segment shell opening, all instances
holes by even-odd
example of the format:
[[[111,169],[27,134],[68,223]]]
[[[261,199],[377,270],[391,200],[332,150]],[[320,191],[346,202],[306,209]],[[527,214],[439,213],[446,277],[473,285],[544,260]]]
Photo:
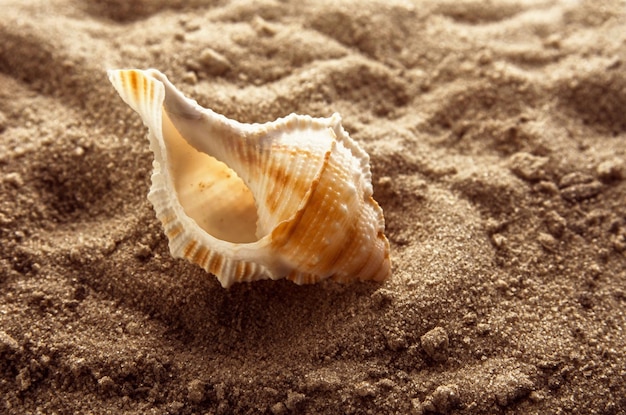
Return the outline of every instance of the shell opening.
[[[164,109],[162,113],[163,135],[169,161],[170,176],[173,180],[179,201],[186,215],[195,221],[199,227],[215,238],[234,243],[248,243],[257,241],[256,226],[258,217],[254,199],[249,189],[238,175],[225,164],[207,154],[198,151],[185,140],[174,126]]]

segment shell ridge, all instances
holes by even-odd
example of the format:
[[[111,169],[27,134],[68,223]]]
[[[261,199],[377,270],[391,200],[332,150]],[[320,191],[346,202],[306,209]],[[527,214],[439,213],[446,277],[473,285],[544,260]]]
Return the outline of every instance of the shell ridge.
[[[281,237],[275,240],[283,243],[276,246],[289,249],[297,250],[296,256],[302,260],[296,263],[291,258],[291,266],[300,270],[303,275],[314,274],[317,281],[331,277],[336,280],[367,279],[374,271],[370,270],[371,255],[363,256],[361,246],[376,237],[380,226],[370,228],[364,225],[371,218],[376,218],[380,209],[376,210],[367,203],[370,198],[359,194],[356,188],[336,187],[335,179],[342,176],[347,177],[351,176],[349,165],[343,165],[342,160],[346,158],[352,160],[349,150],[337,142],[333,142],[333,148],[327,155],[324,168],[316,179],[316,186],[332,186],[326,190],[330,192],[336,191],[349,198],[343,202],[365,209],[357,222],[351,222],[350,207],[345,212],[342,207],[322,196],[315,195],[313,188],[306,202],[315,206],[302,206],[296,221],[287,225],[282,229],[277,228],[276,232],[281,233]],[[344,230],[339,234],[331,233],[330,240],[324,241],[325,233],[323,222],[326,218],[322,215],[310,214],[305,220],[304,213],[320,210],[334,217],[335,224]],[[304,236],[307,242],[303,245],[293,246],[292,240],[300,240]],[[311,277],[300,277],[295,275],[291,277],[296,280],[307,280]],[[367,275],[358,274],[363,271],[367,269]],[[306,225],[300,225],[300,221],[307,221]],[[388,245],[383,244],[382,248],[388,250]],[[325,243],[320,246],[320,241]]]
[[[286,244],[289,240],[293,231],[296,229],[299,222],[302,218],[304,212],[304,208],[316,190],[320,182],[320,177],[322,176],[323,172],[331,153],[332,149],[325,154],[323,165],[312,182],[311,185],[304,198],[301,202],[293,216],[283,221],[275,228],[275,233],[279,227],[287,227],[289,233],[281,236],[281,244]],[[279,244],[274,246],[280,247],[283,246]]]
[[[290,241],[294,233],[298,230],[298,226],[304,217],[305,209],[309,201],[317,189],[318,185],[330,158],[331,154],[335,147],[335,142],[333,142],[330,149],[325,153],[322,167],[317,173],[299,206],[296,212],[290,218],[286,219],[278,224],[276,226],[270,235],[273,248],[280,252]],[[286,267],[292,269],[296,268],[300,264],[294,263],[294,260],[286,257],[281,254],[279,259],[282,269]],[[318,233],[322,229],[313,227],[312,230]]]
[[[309,137],[322,134],[329,128],[324,123],[312,121],[311,117],[301,116],[293,114],[277,122],[259,125],[258,138],[253,141],[259,145],[249,147],[260,154],[245,156],[258,165],[257,172],[248,176],[240,175],[243,180],[254,195],[258,213],[257,230],[257,236],[261,237],[265,235],[279,223],[293,216],[302,203],[310,186],[310,182],[318,175],[323,166],[323,157],[315,157],[322,149],[326,153],[328,148],[332,147],[332,140],[318,140],[316,149],[303,148],[298,142],[302,136]]]
[[[360,169],[364,176],[362,182],[366,184],[367,195],[373,195],[373,188],[371,184],[371,179],[370,158],[368,154],[345,130],[342,125],[342,119],[339,113],[333,113],[329,120],[339,142],[340,142],[360,161]]]

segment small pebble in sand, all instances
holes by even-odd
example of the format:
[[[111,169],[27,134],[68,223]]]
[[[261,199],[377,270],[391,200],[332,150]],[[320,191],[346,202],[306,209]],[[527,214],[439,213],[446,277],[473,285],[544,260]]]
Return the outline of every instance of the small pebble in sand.
[[[513,173],[522,179],[529,181],[533,181],[545,178],[546,174],[544,168],[548,162],[548,158],[536,156],[526,152],[518,152],[509,158],[509,168]]]
[[[296,410],[298,405],[303,401],[306,399],[306,395],[303,394],[298,392],[290,391],[287,394],[287,399],[285,403],[285,407],[286,406],[288,410],[293,411],[292,412]]]
[[[15,353],[19,351],[20,349],[19,343],[11,336],[7,333],[3,331],[0,331],[0,355],[7,352],[11,352]]]
[[[549,233],[539,232],[537,236],[537,240],[544,249],[551,252],[555,251],[558,247],[559,242],[550,234]]]
[[[15,172],[11,172],[13,173],[9,173],[4,176],[4,182],[13,186],[18,187],[22,187],[24,183],[22,176],[19,173]]]
[[[149,246],[140,243],[135,247],[134,252],[134,256],[139,259],[141,260],[145,260],[146,259],[150,256],[152,252]]]
[[[460,402],[458,386],[454,384],[440,386],[420,404],[416,402],[413,405],[417,414],[432,413],[447,414],[455,408],[459,406]]]
[[[260,16],[256,15],[251,21],[251,25],[258,35],[270,37],[275,35],[277,33],[277,29],[272,25]]]
[[[378,179],[377,185],[381,187],[381,188],[388,189],[392,187],[393,185],[393,181],[391,177],[387,176],[383,176]]]
[[[562,177],[559,183],[560,191],[563,198],[570,201],[579,201],[596,196],[602,189],[602,184],[591,176],[585,173],[579,172],[572,172]]]
[[[208,48],[202,51],[199,57],[199,62],[208,75],[218,76],[222,75],[231,68],[231,64],[228,59],[221,54],[212,49]]]
[[[494,233],[496,234],[491,235],[491,241],[496,248],[505,248],[507,243],[507,238],[503,235],[499,233]]]
[[[545,400],[546,398],[545,394],[543,392],[539,391],[534,391],[530,393],[529,398],[532,402],[541,402]]]
[[[376,390],[374,386],[370,383],[366,381],[363,381],[356,385],[355,391],[360,397],[375,396],[376,392]]]
[[[444,328],[440,327],[436,327],[422,336],[421,339],[422,348],[429,357],[435,361],[440,362],[446,361],[448,357],[448,349],[449,341],[448,336]]]
[[[604,182],[618,181],[623,179],[626,175],[626,165],[623,160],[618,158],[614,158],[600,163],[597,167],[596,171],[599,178],[601,180]]]
[[[287,413],[287,409],[285,405],[281,402],[274,404],[270,409],[273,415],[280,415],[285,414]]]
[[[567,223],[566,219],[561,216],[555,211],[548,211],[544,221],[547,228],[551,235],[557,238],[561,237],[566,229]]]
[[[188,397],[191,402],[197,404],[201,402],[205,399],[205,386],[204,382],[198,379],[194,379],[189,383],[187,387],[188,393]]]
[[[559,192],[558,186],[553,182],[548,180],[542,180],[537,183],[534,187],[535,190],[544,194],[552,196],[557,195]]]
[[[431,397],[431,401],[439,413],[446,413],[458,406],[460,402],[458,388],[457,384],[441,385],[434,391]]]
[[[493,382],[493,386],[497,403],[501,406],[506,406],[521,398],[529,395],[534,388],[534,384],[526,374],[517,370],[509,373],[503,373],[497,376]]]
[[[107,376],[104,376],[99,379],[98,380],[98,385],[101,390],[105,392],[109,392],[113,390],[116,386],[115,382],[111,377]]]
[[[193,71],[190,70],[184,74],[182,80],[186,83],[193,85],[197,84],[198,80],[197,74]]]

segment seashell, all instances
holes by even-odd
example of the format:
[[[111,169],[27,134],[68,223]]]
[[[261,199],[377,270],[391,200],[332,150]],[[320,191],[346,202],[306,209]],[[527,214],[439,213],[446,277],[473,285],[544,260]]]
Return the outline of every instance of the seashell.
[[[140,115],[149,130],[150,147],[154,154],[152,184],[148,196],[164,229],[173,256],[185,258],[215,275],[225,288],[236,282],[286,278],[299,284],[312,283],[327,279],[343,282],[358,280],[382,281],[390,275],[389,243],[384,234],[383,211],[372,197],[373,193],[368,155],[343,129],[340,117],[337,113],[326,119],[293,114],[266,124],[246,124],[231,120],[186,98],[157,69],[145,70],[112,70],[108,72],[109,79],[124,101]]]

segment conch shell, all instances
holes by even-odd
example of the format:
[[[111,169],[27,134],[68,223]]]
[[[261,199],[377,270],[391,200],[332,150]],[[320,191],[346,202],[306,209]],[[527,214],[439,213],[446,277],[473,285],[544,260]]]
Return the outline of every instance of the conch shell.
[[[109,79],[124,101],[140,115],[149,130],[150,147],[154,154],[152,185],[148,196],[164,229],[173,256],[185,258],[215,275],[225,288],[235,282],[287,278],[299,284],[312,283],[329,278],[336,281],[369,280],[382,281],[390,275],[389,244],[384,234],[384,219],[382,210],[373,198],[368,154],[342,129],[340,116],[336,113],[328,119],[293,114],[266,124],[246,124],[231,120],[184,97],[160,71],[150,70],[112,70],[108,72]]]

